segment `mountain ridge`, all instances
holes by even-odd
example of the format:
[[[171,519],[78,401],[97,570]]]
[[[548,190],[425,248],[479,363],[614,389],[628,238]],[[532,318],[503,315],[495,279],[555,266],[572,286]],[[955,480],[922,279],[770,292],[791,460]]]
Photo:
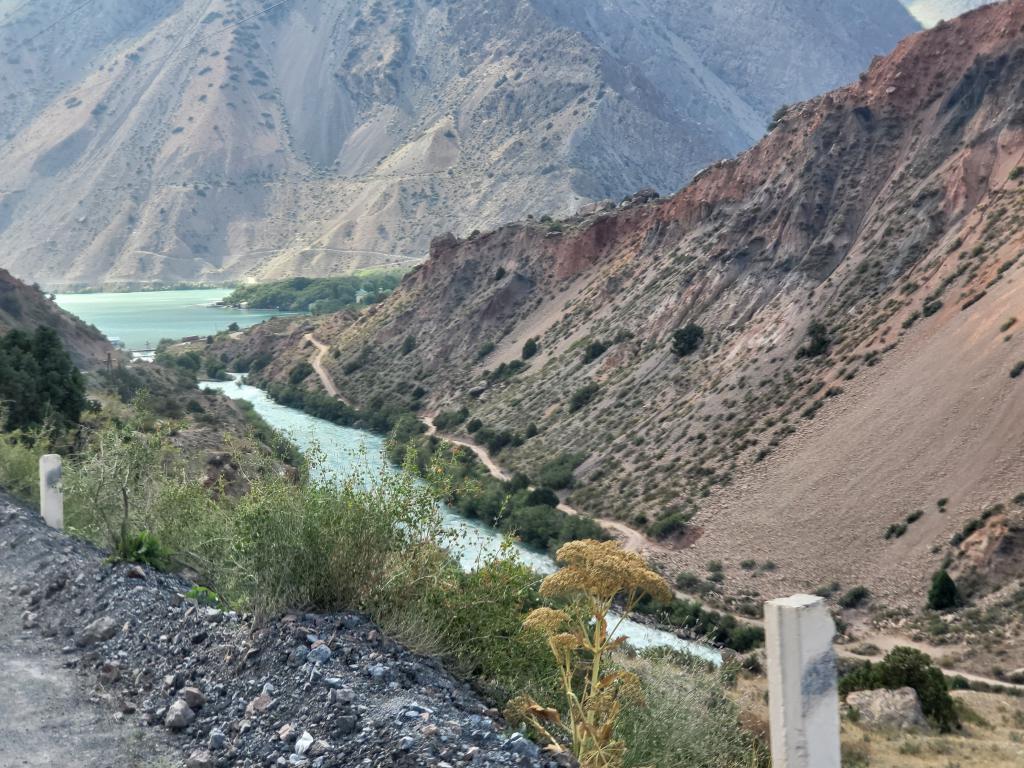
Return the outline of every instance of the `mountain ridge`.
[[[435,3],[382,0],[365,9],[295,0],[267,7],[245,0],[193,0],[142,7],[111,0],[61,20],[76,7],[70,0],[46,0],[23,9],[0,28],[12,50],[0,64],[0,80],[12,97],[0,101],[0,121],[11,127],[0,147],[6,178],[0,197],[1,264],[48,287],[214,281],[342,272],[356,266],[419,259],[432,234],[447,228],[466,233],[531,213],[566,214],[585,202],[648,187],[675,189],[698,169],[755,141],[777,103],[811,95],[854,75],[873,54],[885,51],[917,25],[895,0],[861,0],[838,7],[793,0],[768,7],[753,1],[712,7],[692,0],[684,7],[661,0],[630,0],[565,7],[547,0]],[[767,49],[793,52],[778,63],[764,58]]]
[[[770,136],[736,159],[717,164],[672,198],[650,201],[646,195],[561,221],[526,221],[465,239],[448,236],[433,241],[430,259],[411,273],[396,293],[353,323],[344,317],[316,319],[316,337],[333,348],[325,364],[344,395],[362,406],[388,398],[433,412],[466,408],[485,428],[516,438],[499,454],[503,466],[532,475],[563,452],[584,455],[568,498],[575,507],[643,527],[672,516],[690,530],[675,556],[661,561],[667,571],[697,570],[710,558],[723,559],[730,579],[748,587],[740,562],[770,553],[778,571],[757,573],[761,590],[813,590],[831,576],[904,604],[923,593],[953,534],[988,505],[1014,497],[1015,467],[1024,452],[1017,425],[1024,419],[1011,370],[1024,353],[1013,319],[1024,316],[1021,270],[1024,161],[1024,2],[992,6],[907,40],[852,85],[788,109]],[[933,509],[937,498],[951,498],[951,509],[925,515],[906,536],[890,541],[882,535],[915,509]],[[691,322],[703,328],[703,342],[693,354],[672,354],[672,334]],[[281,377],[304,353],[284,336],[265,377]],[[531,338],[540,350],[524,361],[523,348]]]

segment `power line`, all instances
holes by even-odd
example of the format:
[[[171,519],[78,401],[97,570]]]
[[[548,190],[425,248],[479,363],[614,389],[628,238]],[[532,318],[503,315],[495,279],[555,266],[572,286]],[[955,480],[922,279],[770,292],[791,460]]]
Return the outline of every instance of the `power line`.
[[[262,10],[208,35],[199,38],[198,42],[214,37],[230,30],[248,21],[264,14],[290,1],[291,0],[280,0],[280,1]]]
[[[5,13],[4,17],[5,21],[11,18],[28,5],[35,0],[26,0],[12,10]]]
[[[42,35],[53,29],[61,23],[75,14],[93,2],[95,0],[86,0],[75,7],[46,27],[28,38],[22,41],[19,45],[15,46],[15,50],[24,46],[30,43]]]

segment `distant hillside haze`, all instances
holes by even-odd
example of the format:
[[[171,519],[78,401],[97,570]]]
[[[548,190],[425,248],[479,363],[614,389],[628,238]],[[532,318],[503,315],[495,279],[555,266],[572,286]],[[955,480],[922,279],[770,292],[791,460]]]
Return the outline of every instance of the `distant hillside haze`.
[[[38,0],[28,3],[0,2],[0,266],[49,288],[337,274],[359,266],[406,263],[424,255],[431,236],[449,230],[461,235],[534,214],[565,214],[592,200],[622,197],[645,186],[672,193],[703,167],[751,146],[779,106],[814,95],[855,77],[869,61],[920,27],[897,0],[714,2],[706,0],[486,0],[389,0],[342,4],[295,0],[275,4],[253,0]]]
[[[943,20],[949,20],[969,11],[987,4],[992,0],[903,0],[904,4],[911,13],[916,18],[926,27],[931,27]]]

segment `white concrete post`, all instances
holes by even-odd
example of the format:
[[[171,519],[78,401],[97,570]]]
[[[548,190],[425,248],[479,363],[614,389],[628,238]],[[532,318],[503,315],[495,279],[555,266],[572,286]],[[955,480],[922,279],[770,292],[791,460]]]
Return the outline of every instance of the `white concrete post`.
[[[63,511],[63,492],[61,484],[62,467],[61,456],[54,454],[40,456],[39,465],[40,487],[40,509],[42,517],[48,526],[62,531],[64,526]]]
[[[774,768],[840,768],[840,727],[836,661],[833,646],[835,626],[823,598],[809,595],[794,595],[765,603],[765,622],[769,693],[771,751]]]

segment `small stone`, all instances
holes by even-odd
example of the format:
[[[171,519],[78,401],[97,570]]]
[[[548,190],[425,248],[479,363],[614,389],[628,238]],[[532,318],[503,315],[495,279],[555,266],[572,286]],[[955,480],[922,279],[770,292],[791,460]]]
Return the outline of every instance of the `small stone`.
[[[106,686],[112,685],[120,680],[121,676],[121,671],[119,663],[115,661],[107,661],[101,667],[99,673],[99,678],[101,683]]]
[[[332,653],[329,647],[321,644],[316,646],[307,653],[306,660],[312,663],[319,664],[326,663],[331,657]]]
[[[300,737],[298,737],[295,743],[294,750],[295,754],[301,755],[305,755],[309,750],[315,741],[312,735],[308,732],[304,731]]]
[[[38,616],[35,612],[25,611],[22,615],[22,627],[27,630],[39,627]]]
[[[262,693],[252,700],[246,708],[245,713],[247,717],[251,717],[255,715],[264,713],[270,709],[274,702],[268,693]]]
[[[218,728],[215,728],[210,731],[208,745],[211,750],[216,751],[223,749],[226,743],[226,734]]]
[[[331,746],[325,740],[315,740],[310,746],[307,752],[307,756],[314,758],[321,757],[327,754]]]
[[[335,733],[340,736],[345,736],[354,733],[357,727],[358,719],[355,715],[343,715],[336,718],[334,722],[335,726]]]
[[[286,724],[279,729],[278,733],[278,737],[283,743],[290,744],[296,741],[298,734],[297,729],[291,724]]]
[[[116,620],[108,616],[102,616],[93,621],[84,628],[79,636],[78,641],[79,645],[86,646],[111,639],[118,632],[119,626]]]
[[[178,699],[168,708],[164,721],[165,726],[172,730],[182,730],[192,723],[195,719],[195,715],[193,711],[183,699]]]
[[[132,565],[126,570],[125,574],[126,578],[143,580],[147,577],[145,571],[140,565]]]
[[[206,703],[207,699],[200,689],[193,687],[186,687],[181,690],[180,695],[188,705],[193,710],[202,708]]]
[[[404,736],[399,740],[398,745],[398,749],[404,751],[408,751],[412,750],[415,745],[415,739],[410,736]]]
[[[186,768],[214,768],[216,763],[213,757],[209,751],[202,749],[197,749],[192,752],[186,762]]]

